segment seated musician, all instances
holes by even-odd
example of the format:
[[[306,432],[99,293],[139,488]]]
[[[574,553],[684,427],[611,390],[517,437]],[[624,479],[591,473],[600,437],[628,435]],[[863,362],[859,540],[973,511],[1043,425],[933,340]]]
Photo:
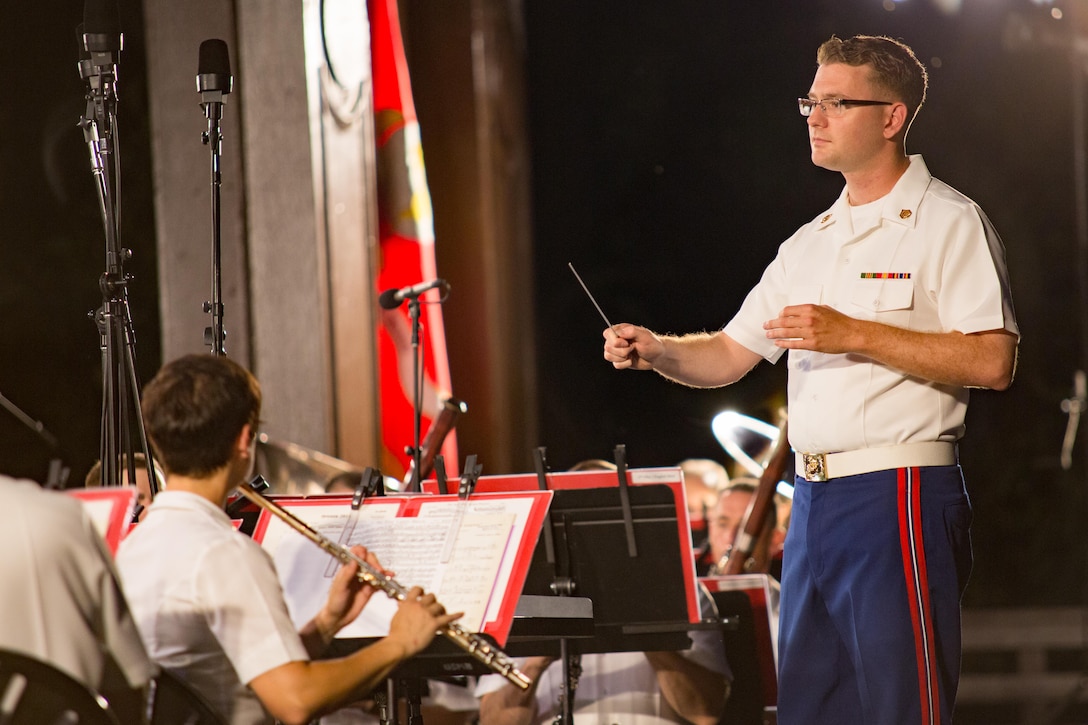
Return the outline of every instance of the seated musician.
[[[142,453],[138,452],[133,455],[133,467],[135,471],[135,484],[138,493],[134,513],[137,519],[142,521],[153,498],[148,462],[146,456]],[[84,487],[89,488],[98,488],[102,486],[102,460],[97,460],[85,476]],[[126,456],[122,455],[119,461],[123,485],[133,485],[129,478],[129,469]],[[162,490],[164,482],[164,477],[160,468],[156,464],[155,471],[156,491]]]
[[[689,722],[698,725],[715,725],[723,712],[732,678],[725,656],[720,634],[712,629],[689,632],[693,645],[685,651],[641,652],[616,652],[580,655],[578,664],[580,671],[573,706],[574,722],[595,725],[602,723],[619,723],[623,725],[652,725]],[[521,691],[498,675],[481,677],[475,692],[480,701],[479,725],[526,725],[551,722],[561,712],[559,699],[563,677],[563,662],[547,657],[530,657],[520,664],[521,671],[532,679],[533,684],[528,691]],[[713,603],[700,587],[699,600],[702,620],[715,618]],[[578,464],[571,470],[586,470],[592,468]]]
[[[248,371],[226,358],[206,355],[185,356],[163,367],[143,392],[145,426],[156,456],[167,472],[167,485],[150,506],[146,517],[119,547],[117,564],[136,622],[151,658],[202,694],[231,725],[267,723],[305,723],[343,702],[360,699],[386,677],[396,664],[427,646],[438,630],[460,615],[447,615],[432,595],[413,587],[391,621],[389,636],[345,658],[311,661],[327,647],[335,633],[358,615],[374,590],[358,581],[355,563],[337,572],[325,607],[298,632],[293,627],[271,559],[258,544],[234,529],[223,509],[228,494],[247,477],[252,466],[261,399],[259,384]],[[376,559],[359,546],[352,551],[376,567]]]
[[[683,475],[690,527],[692,534],[692,545],[697,553],[707,549],[708,519],[722,489],[729,481],[728,473],[720,463],[711,459],[701,458],[689,458],[678,463]]]
[[[106,698],[117,718],[126,723],[142,723],[146,688],[154,672],[122,593],[108,549],[79,501],[62,493],[42,490],[37,483],[0,476],[0,500],[8,511],[16,512],[0,529],[0,611],[0,648],[21,652],[56,667]]]
[[[745,513],[756,495],[760,480],[749,477],[739,477],[731,480],[721,492],[708,517],[708,545],[706,555],[702,560],[696,562],[699,575],[721,573],[730,554],[735,536],[744,520]],[[789,500],[776,493],[775,498],[776,521],[773,530],[768,535],[757,540],[753,557],[761,564],[760,571],[764,570],[778,578],[781,570],[781,556],[789,514]]]

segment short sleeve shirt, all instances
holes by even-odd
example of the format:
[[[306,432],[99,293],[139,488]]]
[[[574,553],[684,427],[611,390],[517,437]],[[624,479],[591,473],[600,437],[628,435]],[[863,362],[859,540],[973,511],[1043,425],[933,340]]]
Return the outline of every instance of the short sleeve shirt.
[[[234,529],[225,512],[202,497],[183,491],[162,491],[149,508],[147,516],[122,543],[116,559],[123,585],[151,658],[166,669],[173,671],[199,692],[234,725],[274,722],[246,684],[260,675],[286,663],[308,659],[305,648],[291,620],[272,561],[259,545]]]
[[[779,248],[778,254],[723,332],[742,345],[774,363],[784,351],[767,339],[761,324],[778,316],[785,306],[810,303],[829,306],[848,316],[924,332],[981,332],[1001,329],[1018,336],[1002,242],[981,209],[965,196],[931,176],[921,157],[912,155],[908,169],[866,223],[855,229],[845,189],[833,206],[801,228]],[[792,350],[788,351],[790,442],[797,451],[830,452],[929,441],[956,441],[963,435],[968,390],[913,377],[859,355]]]
[[[50,663],[109,699],[146,685],[155,671],[143,647],[132,615],[124,599],[109,551],[78,500],[60,493],[42,490],[37,483],[0,476],[0,506],[12,514],[0,529],[0,613],[0,648],[15,650]]]

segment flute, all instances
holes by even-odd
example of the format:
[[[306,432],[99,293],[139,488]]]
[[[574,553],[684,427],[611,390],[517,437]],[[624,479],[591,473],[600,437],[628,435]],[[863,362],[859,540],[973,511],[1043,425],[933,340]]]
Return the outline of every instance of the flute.
[[[276,516],[338,560],[343,564],[354,563],[358,565],[358,578],[365,583],[383,592],[393,599],[401,602],[405,599],[408,589],[391,577],[380,571],[342,545],[327,538],[301,519],[256,491],[250,483],[244,483],[237,488],[247,499]],[[532,681],[517,669],[511,658],[478,634],[467,630],[453,621],[437,631],[480,662],[522,690],[528,690]],[[253,481],[262,481],[264,477],[258,476]]]

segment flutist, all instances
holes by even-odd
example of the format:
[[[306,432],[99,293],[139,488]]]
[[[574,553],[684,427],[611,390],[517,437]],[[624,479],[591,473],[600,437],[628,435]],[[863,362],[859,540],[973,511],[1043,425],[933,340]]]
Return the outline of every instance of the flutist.
[[[267,723],[305,723],[342,703],[361,698],[383,680],[398,663],[425,648],[437,632],[457,618],[419,588],[410,589],[391,621],[389,636],[345,658],[314,661],[336,634],[359,615],[374,590],[360,581],[353,563],[338,571],[324,608],[298,632],[292,624],[271,559],[255,542],[234,530],[223,509],[227,496],[251,471],[261,403],[260,385],[250,373],[224,356],[192,355],[167,364],[144,389],[142,408],[154,453],[168,471],[166,489],[156,497],[145,520],[127,537],[116,558],[124,589],[150,657],[203,695],[231,725]],[[373,567],[380,567],[375,557],[359,546],[351,550]]]

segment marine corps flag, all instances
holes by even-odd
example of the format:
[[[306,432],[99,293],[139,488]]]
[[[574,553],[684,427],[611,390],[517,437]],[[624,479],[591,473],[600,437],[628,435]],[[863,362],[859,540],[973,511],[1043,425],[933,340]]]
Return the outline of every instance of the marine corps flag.
[[[377,281],[378,291],[410,286],[437,279],[431,203],[426,181],[419,128],[414,107],[395,0],[367,0],[370,27],[375,124],[380,247],[380,263]],[[381,309],[378,342],[383,473],[403,479],[412,457],[406,451],[414,442],[413,371],[412,330],[407,302],[393,309]],[[432,289],[421,296],[419,350],[422,355],[422,413],[421,434],[426,434],[450,392],[450,377],[441,306],[442,289]],[[452,432],[446,438],[441,451],[451,474],[457,471],[456,439]]]

